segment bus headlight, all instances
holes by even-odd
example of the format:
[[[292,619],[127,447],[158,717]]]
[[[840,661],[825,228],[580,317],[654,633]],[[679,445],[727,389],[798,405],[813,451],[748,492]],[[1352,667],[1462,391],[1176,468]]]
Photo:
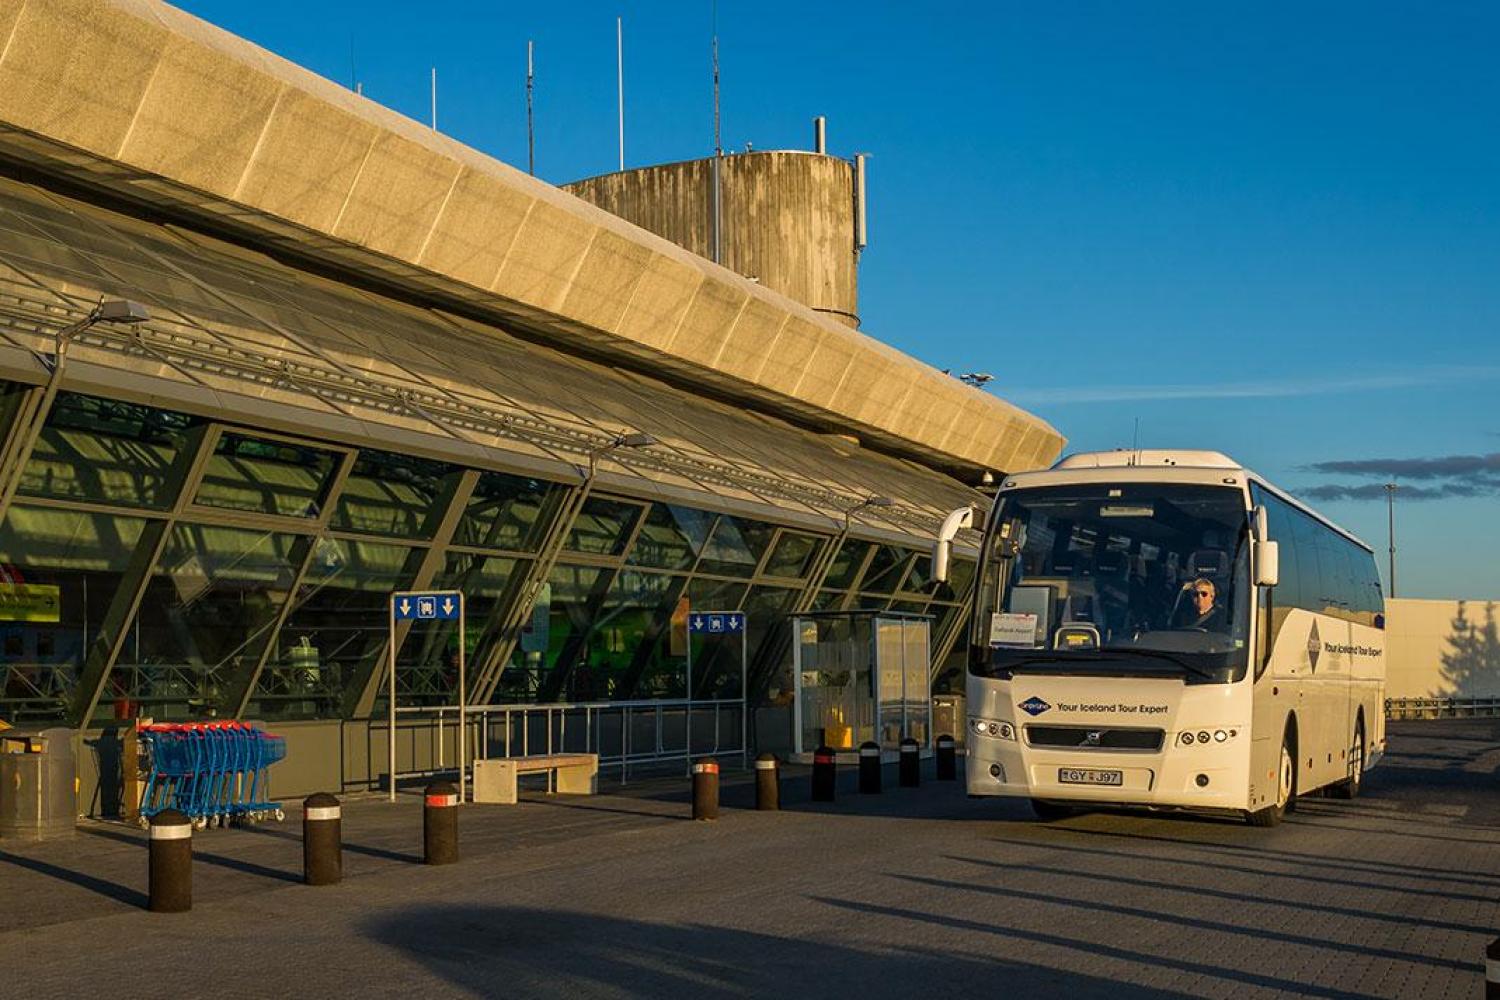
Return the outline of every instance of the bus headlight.
[[[977,735],[1013,741],[1016,739],[1013,725],[1009,722],[979,718],[970,718],[971,729]]]

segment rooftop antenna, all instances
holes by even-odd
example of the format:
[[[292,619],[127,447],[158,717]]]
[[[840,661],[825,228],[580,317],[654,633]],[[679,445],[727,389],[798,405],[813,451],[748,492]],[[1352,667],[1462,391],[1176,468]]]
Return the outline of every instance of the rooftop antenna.
[[[433,131],[437,131],[438,127],[437,120],[437,79],[435,66],[431,70],[431,127]]]
[[[527,62],[526,95],[528,147],[528,171],[531,176],[535,176],[535,154],[533,97],[534,87],[534,42],[528,39],[527,48]]]
[[[712,8],[712,40],[711,44],[712,66],[714,133],[714,156],[712,174],[713,188],[711,258],[715,263],[722,263],[722,213],[721,190],[721,164],[723,153],[721,135],[720,87],[717,34],[717,0],[713,1]]]
[[[625,168],[624,100],[623,95],[623,38],[622,17],[617,16],[617,79],[618,113],[619,157],[619,170],[623,172]]]

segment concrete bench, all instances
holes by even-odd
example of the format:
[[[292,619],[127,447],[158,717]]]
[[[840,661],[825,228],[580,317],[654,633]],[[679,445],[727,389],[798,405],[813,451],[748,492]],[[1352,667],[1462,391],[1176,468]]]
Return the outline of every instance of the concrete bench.
[[[558,754],[476,760],[473,769],[473,794],[475,803],[515,804],[518,800],[518,778],[522,773],[556,772],[555,790],[561,794],[595,794],[597,790],[598,758],[596,754],[565,753]]]

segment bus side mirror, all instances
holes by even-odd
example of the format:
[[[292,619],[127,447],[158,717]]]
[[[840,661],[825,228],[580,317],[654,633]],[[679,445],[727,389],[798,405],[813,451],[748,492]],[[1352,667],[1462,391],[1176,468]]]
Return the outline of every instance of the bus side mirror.
[[[951,557],[951,545],[959,530],[972,526],[974,513],[972,506],[953,510],[945,519],[940,528],[933,548],[932,561],[932,579],[939,583],[948,582]]]
[[[1253,552],[1255,564],[1255,582],[1256,586],[1273,587],[1279,583],[1279,551],[1278,542],[1271,540],[1256,541]]]

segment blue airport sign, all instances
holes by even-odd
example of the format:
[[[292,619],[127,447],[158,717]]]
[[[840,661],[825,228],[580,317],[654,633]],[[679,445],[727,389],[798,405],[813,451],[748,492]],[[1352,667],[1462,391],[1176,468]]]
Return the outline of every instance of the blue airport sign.
[[[744,632],[746,625],[746,615],[742,612],[693,612],[689,617],[689,632],[694,633],[723,634],[735,634]]]
[[[393,615],[396,620],[455,620],[459,618],[463,605],[463,594],[457,591],[415,592],[392,593],[391,600]]]

